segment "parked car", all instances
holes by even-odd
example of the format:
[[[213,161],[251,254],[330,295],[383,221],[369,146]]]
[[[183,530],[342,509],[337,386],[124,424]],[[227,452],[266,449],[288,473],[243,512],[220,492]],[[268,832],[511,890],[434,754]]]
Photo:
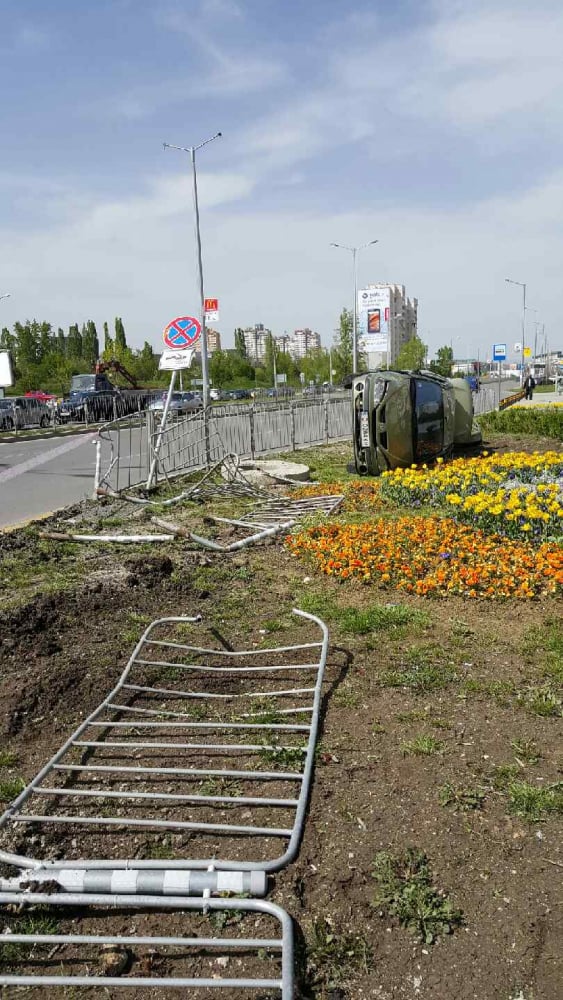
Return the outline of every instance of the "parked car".
[[[119,415],[116,405],[118,396],[113,392],[87,391],[74,391],[68,397],[62,400],[57,408],[56,415],[57,421],[61,423],[76,422],[97,422],[110,420]]]
[[[29,398],[25,397],[9,397],[0,399],[0,428],[7,430],[20,429],[36,426],[47,427],[51,422],[50,411],[46,404],[34,398]]]
[[[250,399],[251,395],[250,391],[246,389],[235,389],[230,391],[227,394],[230,399],[236,400]]]
[[[211,388],[210,390],[209,397],[211,401],[219,401],[224,400],[228,395],[218,388]]]
[[[408,468],[411,464],[452,456],[455,447],[481,444],[481,433],[474,422],[473,401],[470,387],[465,379],[447,379],[428,371],[371,371],[355,377],[353,383],[353,437],[356,471],[364,475],[378,475],[389,469]]]
[[[197,412],[203,408],[203,402],[201,398],[198,394],[191,392],[178,392],[172,392],[172,397],[170,403],[169,413],[179,415],[184,415]],[[163,392],[154,397],[149,404],[149,409],[153,411],[163,411],[167,396],[167,392]]]

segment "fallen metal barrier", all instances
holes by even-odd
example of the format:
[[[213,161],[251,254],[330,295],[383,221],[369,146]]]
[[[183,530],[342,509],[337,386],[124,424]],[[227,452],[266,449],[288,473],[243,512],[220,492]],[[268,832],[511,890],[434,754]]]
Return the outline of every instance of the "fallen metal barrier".
[[[293,861],[300,845],[311,783],[328,644],[328,629],[319,618],[296,609],[293,613],[320,629],[319,640],[278,647],[239,650],[193,645],[183,639],[202,619],[175,616],[156,620],[145,631],[114,689],[74,732],[0,817],[0,837],[21,843],[22,831],[33,831],[33,843],[42,843],[42,859],[1,848],[0,863],[18,873],[0,878],[0,903],[190,909],[205,915],[210,908],[271,913],[282,925],[282,938],[265,945],[282,951],[281,978],[173,978],[103,977],[103,985],[280,989],[283,1000],[293,997],[291,921],[281,909],[256,900],[267,893],[268,876]],[[4,934],[0,941],[75,947],[88,943],[118,943],[117,938],[82,935]],[[1,985],[99,985],[97,976],[32,976],[1,973]],[[174,839],[186,856],[162,858],[162,834]],[[62,830],[75,830],[69,853],[57,858]],[[162,938],[163,944],[197,948],[201,938]],[[214,899],[220,893],[248,893],[254,899]],[[217,938],[205,942],[212,949],[239,947]],[[264,940],[255,938],[241,942],[256,950],[264,948]],[[77,844],[81,830],[88,841],[88,858]],[[134,934],[127,942],[139,948],[146,940]],[[150,832],[153,838],[140,843],[139,837]]]
[[[226,937],[195,935],[170,936],[136,933],[131,935],[34,933],[11,932],[0,935],[0,962],[3,950],[18,946],[32,949],[25,968],[33,965],[51,968],[55,963],[62,971],[56,975],[40,971],[36,974],[0,972],[0,986],[98,987],[107,996],[108,987],[124,988],[223,989],[275,990],[283,1000],[294,998],[294,947],[292,921],[283,909],[267,901],[250,899],[209,899],[203,906],[201,900],[190,897],[171,897],[66,893],[62,895],[30,891],[17,897],[17,902],[24,912],[27,907],[87,907],[89,916],[108,909],[133,910],[138,920],[139,909],[163,913],[192,913],[209,916],[223,914],[237,918],[245,914],[264,915],[274,919],[281,929],[278,936]],[[162,959],[178,957],[188,963],[209,954],[212,975],[196,977],[184,973],[174,976],[155,973],[142,976],[126,973],[118,975],[71,972],[76,967],[100,966],[100,958],[108,947],[117,959],[142,967],[152,956],[161,954],[161,949],[176,949],[180,956],[162,954]],[[261,968],[262,975],[222,976],[217,973],[218,961],[225,967],[232,956],[243,956],[242,960]],[[0,905],[14,905],[14,894],[0,892]],[[274,974],[266,978],[263,971],[266,958]],[[90,945],[96,947],[90,955],[87,950]],[[41,952],[41,946],[49,950]]]

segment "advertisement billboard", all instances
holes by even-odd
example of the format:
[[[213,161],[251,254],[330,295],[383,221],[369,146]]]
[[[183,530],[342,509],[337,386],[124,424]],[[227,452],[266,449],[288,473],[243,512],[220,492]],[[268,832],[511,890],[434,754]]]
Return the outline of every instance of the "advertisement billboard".
[[[358,291],[357,313],[358,317],[358,333],[360,350],[367,352],[389,352],[390,287],[369,287]]]

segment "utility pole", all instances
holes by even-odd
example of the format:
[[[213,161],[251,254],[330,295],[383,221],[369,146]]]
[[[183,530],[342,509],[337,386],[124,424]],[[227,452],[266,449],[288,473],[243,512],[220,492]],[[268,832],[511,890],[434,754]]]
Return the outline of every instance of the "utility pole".
[[[205,319],[205,304],[200,225],[196,167],[196,151],[218,138],[223,134],[219,132],[195,146],[187,147],[180,147],[163,142],[164,149],[169,148],[189,153],[192,167],[192,181],[195,223],[196,249],[198,269],[200,300],[201,346],[203,393],[203,402],[206,409],[209,405],[210,400],[209,393],[209,373],[207,337]]]
[[[359,251],[379,242],[378,240],[373,240],[358,247],[352,247],[331,242],[330,246],[347,250],[352,253],[353,259],[354,292],[353,313],[353,330],[352,353],[352,360],[353,374],[357,374],[358,361],[357,324],[357,255]]]

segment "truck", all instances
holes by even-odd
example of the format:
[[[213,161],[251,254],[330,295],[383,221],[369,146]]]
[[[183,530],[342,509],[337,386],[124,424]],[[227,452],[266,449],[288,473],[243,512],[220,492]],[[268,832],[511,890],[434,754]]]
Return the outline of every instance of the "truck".
[[[73,421],[97,422],[110,420],[116,417],[130,414],[146,408],[150,393],[140,388],[134,376],[116,359],[106,361],[97,361],[94,372],[75,375],[71,377],[70,394],[62,400],[57,410],[57,420],[62,423]],[[114,385],[107,376],[106,371],[116,371],[129,383],[130,387],[123,389]]]
[[[471,388],[466,379],[446,378],[429,371],[377,370],[354,376],[352,380],[353,434],[355,467],[358,474],[376,476],[387,470],[409,467],[413,464],[451,457],[457,448],[475,448],[482,443],[481,433],[474,420],[473,402]]]

